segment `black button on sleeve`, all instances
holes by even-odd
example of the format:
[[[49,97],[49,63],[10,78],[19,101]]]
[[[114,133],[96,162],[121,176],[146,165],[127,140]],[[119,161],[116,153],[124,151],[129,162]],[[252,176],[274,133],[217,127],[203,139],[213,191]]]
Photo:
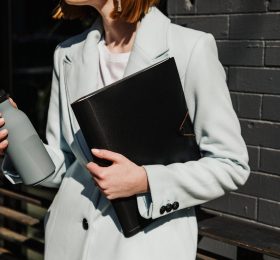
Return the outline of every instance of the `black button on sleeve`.
[[[83,218],[82,225],[84,230],[88,230],[89,224],[88,226],[88,222],[86,218]]]
[[[177,210],[179,207],[179,202],[175,201],[172,205],[173,210]]]
[[[170,212],[172,209],[173,208],[171,204],[169,202],[166,206],[166,212]]]
[[[160,213],[161,215],[165,213],[166,209],[165,205],[164,207],[163,205],[160,209]]]

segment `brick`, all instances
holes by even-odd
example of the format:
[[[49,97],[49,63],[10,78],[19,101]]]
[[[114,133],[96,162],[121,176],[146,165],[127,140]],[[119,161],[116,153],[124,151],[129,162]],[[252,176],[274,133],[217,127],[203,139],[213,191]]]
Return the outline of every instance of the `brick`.
[[[280,10],[280,1],[278,0],[270,0],[269,3],[269,10],[275,11]]]
[[[278,174],[280,177],[280,151],[278,150],[263,148],[261,148],[260,151],[260,170],[263,171],[275,174]]]
[[[266,224],[278,227],[280,227],[280,203],[278,202],[262,199],[260,199],[259,202],[258,217],[258,221]]]
[[[243,186],[238,189],[238,193],[241,193],[266,199],[278,201],[280,201],[279,191],[280,183],[280,177],[264,173],[258,172],[251,172],[251,173],[248,180],[247,181],[244,186]]]
[[[242,118],[256,119],[260,119],[261,115],[261,103],[262,97],[261,95],[253,94],[233,93],[231,93],[231,96],[234,108],[238,116]]]
[[[247,146],[247,148],[249,156],[249,164],[251,171],[258,171],[259,169],[259,161],[260,153],[260,149],[259,147],[251,146]]]
[[[263,177],[259,173],[251,171],[251,172],[248,179],[247,180],[244,186],[238,187],[240,188],[236,191],[239,193],[242,193],[248,195],[259,197],[260,191],[259,193],[261,178]],[[279,180],[279,186],[280,184],[280,178]]]
[[[260,146],[266,147],[269,148],[280,149],[280,124],[278,123],[274,123],[262,121],[251,120],[247,120],[241,119],[240,122],[242,131],[242,135],[244,138],[247,145]]]
[[[268,120],[279,121],[280,121],[280,96],[265,95],[263,96],[262,111],[262,119]]]
[[[256,219],[257,217],[257,198],[255,198],[244,195],[232,193],[230,193],[217,199],[204,204],[203,203],[203,207],[210,209],[219,211],[251,219]]]
[[[212,33],[216,39],[224,39],[228,38],[229,28],[228,23],[229,25],[229,17],[225,15],[220,15],[222,16],[197,16],[181,17],[177,17],[171,20],[176,23],[186,27],[210,33]]]
[[[265,65],[268,66],[280,66],[280,41],[276,41],[272,42],[268,42],[266,43],[265,54]]]
[[[182,15],[189,14],[193,14],[195,11],[195,5],[190,6],[188,7],[185,0],[168,0],[167,3],[167,11],[168,15],[179,15],[184,14]]]
[[[237,67],[233,67],[229,69],[229,89],[233,91],[252,92],[272,94],[280,94],[280,88],[279,84],[280,80],[280,69],[270,68],[255,68]]]
[[[253,66],[262,66],[264,63],[264,43],[261,41],[218,41],[217,44],[219,52],[219,58],[223,65],[232,65]]]
[[[234,93],[230,92],[231,99],[233,107],[237,115],[239,116],[238,113],[238,98],[236,93]]]
[[[230,18],[230,29],[229,38],[232,39],[280,39],[280,14],[268,13],[270,14],[252,14],[232,15]]]
[[[212,1],[206,0],[196,0],[197,9],[197,13],[232,13],[253,12],[262,12],[266,11],[265,1],[263,0],[253,0],[255,1],[249,0],[210,0]]]
[[[225,66],[224,67],[224,68],[226,76],[226,80],[228,81],[228,74],[229,68]]]

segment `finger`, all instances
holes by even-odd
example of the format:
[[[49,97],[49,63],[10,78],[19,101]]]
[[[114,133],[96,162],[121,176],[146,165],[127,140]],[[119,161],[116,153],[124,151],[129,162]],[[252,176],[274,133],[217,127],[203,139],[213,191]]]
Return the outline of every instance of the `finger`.
[[[113,196],[112,194],[109,194],[111,193],[106,190],[104,190],[103,193],[106,198],[110,200],[110,199],[114,197]]]
[[[8,145],[8,141],[6,140],[2,140],[4,141],[0,142],[0,149],[2,152],[6,149]]]
[[[2,140],[6,138],[8,134],[8,130],[6,129],[4,129],[0,131],[0,140]]]
[[[112,200],[118,198],[116,196],[108,194],[107,196],[106,194],[106,198],[109,200]]]
[[[5,123],[5,122],[4,118],[0,118],[0,127],[2,127]]]
[[[98,178],[101,179],[105,176],[103,176],[104,167],[102,167],[97,164],[93,162],[91,162],[86,165],[87,168],[93,176]]]
[[[102,189],[99,183],[100,179],[99,179],[95,177],[93,177],[93,179],[95,183],[96,187],[97,186],[101,191]]]
[[[6,150],[1,150],[0,148],[0,157],[4,157],[5,153],[4,151]]]
[[[108,188],[105,184],[104,181],[95,177],[93,177],[94,180],[97,187],[103,192]]]
[[[108,200],[110,196],[110,195],[107,191],[103,190],[101,190],[101,192]]]
[[[14,102],[12,98],[9,97],[9,100],[10,102],[14,108],[18,108],[16,103]]]
[[[118,153],[113,152],[108,150],[102,149],[93,149],[91,150],[93,154],[94,155],[99,158],[107,160],[114,162],[119,162],[123,160],[124,160],[125,157],[122,155]]]

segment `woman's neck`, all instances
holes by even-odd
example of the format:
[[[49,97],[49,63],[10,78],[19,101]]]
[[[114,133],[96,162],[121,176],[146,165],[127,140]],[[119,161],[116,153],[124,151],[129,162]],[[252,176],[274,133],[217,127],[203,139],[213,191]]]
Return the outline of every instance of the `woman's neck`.
[[[137,29],[140,22],[132,24],[121,20],[115,20],[110,17],[110,13],[111,13],[114,7],[113,5],[113,1],[107,1],[101,8],[97,8],[99,12],[102,17],[104,30],[105,36],[104,34],[106,44],[108,49],[112,52],[118,53],[123,52],[127,52],[131,51],[135,38]]]
[[[105,20],[103,17],[103,23],[105,35],[105,41],[108,49],[112,52],[127,52],[131,51],[135,38],[136,34],[136,30],[138,26],[138,24],[132,24],[120,21],[111,21]]]

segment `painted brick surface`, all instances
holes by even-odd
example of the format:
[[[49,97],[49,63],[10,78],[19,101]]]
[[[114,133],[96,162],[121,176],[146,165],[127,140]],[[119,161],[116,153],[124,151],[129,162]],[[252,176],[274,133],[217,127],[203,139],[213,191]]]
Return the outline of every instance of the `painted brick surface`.
[[[259,203],[258,220],[263,223],[268,224],[274,226],[280,227],[280,203],[263,199],[261,199],[260,198]]]
[[[257,219],[257,199],[258,198],[245,195],[233,193],[230,193],[226,195],[215,200],[209,202],[204,205],[207,209],[208,208],[226,213],[229,213],[238,216],[244,217],[250,219]]]
[[[268,41],[267,43],[266,41],[265,56],[265,65],[268,66],[280,66],[280,41]]]
[[[172,21],[185,27],[187,27],[199,30],[210,33],[212,33],[216,39],[227,39],[228,37],[228,24],[229,20],[228,16],[223,15],[221,16],[196,16],[182,17],[178,17],[172,18]]]
[[[230,31],[229,35],[230,39],[268,39],[266,40],[273,39],[280,39],[280,14],[270,13],[268,14],[250,14],[234,15],[230,17],[230,27],[229,31]]]
[[[280,158],[280,151],[278,150],[271,149],[265,148],[261,148],[260,151],[260,159],[261,157],[260,164],[260,170],[266,172],[274,174],[278,174],[280,177],[280,162],[279,164]],[[279,188],[279,193],[280,191],[280,186]]]
[[[245,185],[234,192],[216,200],[206,203],[205,207],[224,213],[255,220],[276,227],[280,227],[280,134],[280,0],[193,0],[194,5],[190,11],[184,7],[184,0],[168,0],[168,10],[172,21],[187,27],[212,33],[216,39],[219,54],[219,58],[227,73],[227,80],[233,106],[240,120],[242,134],[247,145],[249,156],[249,164],[251,168],[251,174]],[[245,212],[245,205],[249,210]]]
[[[247,145],[247,148],[249,156],[249,165],[251,169],[251,171],[258,171],[259,169],[259,162],[260,152],[260,148],[257,146],[253,146]]]
[[[278,0],[270,0],[269,9],[270,10],[275,11],[279,11],[280,9],[280,1]]]
[[[196,3],[197,9],[197,13],[210,13],[208,14],[217,13],[234,13],[253,12],[265,12],[266,8],[265,1],[261,0],[253,0],[255,1],[249,0],[197,0]]]
[[[167,11],[169,15],[176,15],[187,14],[191,14],[195,12],[195,6],[193,6],[190,8],[186,5],[186,1],[184,0],[172,0],[167,2]]]
[[[265,95],[263,96],[262,111],[262,119],[267,120],[277,121],[280,122],[280,96],[270,95]]]
[[[244,92],[261,93],[276,94],[280,94],[280,84],[279,86],[280,78],[280,68],[266,68],[260,67],[262,68],[238,67],[231,67],[229,70],[229,86],[230,90]]]
[[[217,43],[219,54],[219,58],[223,65],[257,66],[262,66],[264,63],[264,42],[260,41],[218,41]]]
[[[247,144],[250,145],[266,147],[277,149],[280,149],[280,138],[276,138],[279,136],[280,130],[280,123],[276,123],[263,121],[251,120],[245,120],[241,119],[240,121],[242,130],[242,134]]]
[[[262,96],[257,94],[253,94],[235,93],[231,93],[231,97],[232,101],[235,111],[239,117],[244,118],[256,119],[260,119],[261,117],[261,108]]]
[[[259,198],[263,198],[275,201],[279,201],[280,193],[279,194],[280,181],[280,177],[278,176],[260,172],[252,172],[248,180],[245,185],[239,188],[238,192],[241,193],[248,195],[254,196]]]

